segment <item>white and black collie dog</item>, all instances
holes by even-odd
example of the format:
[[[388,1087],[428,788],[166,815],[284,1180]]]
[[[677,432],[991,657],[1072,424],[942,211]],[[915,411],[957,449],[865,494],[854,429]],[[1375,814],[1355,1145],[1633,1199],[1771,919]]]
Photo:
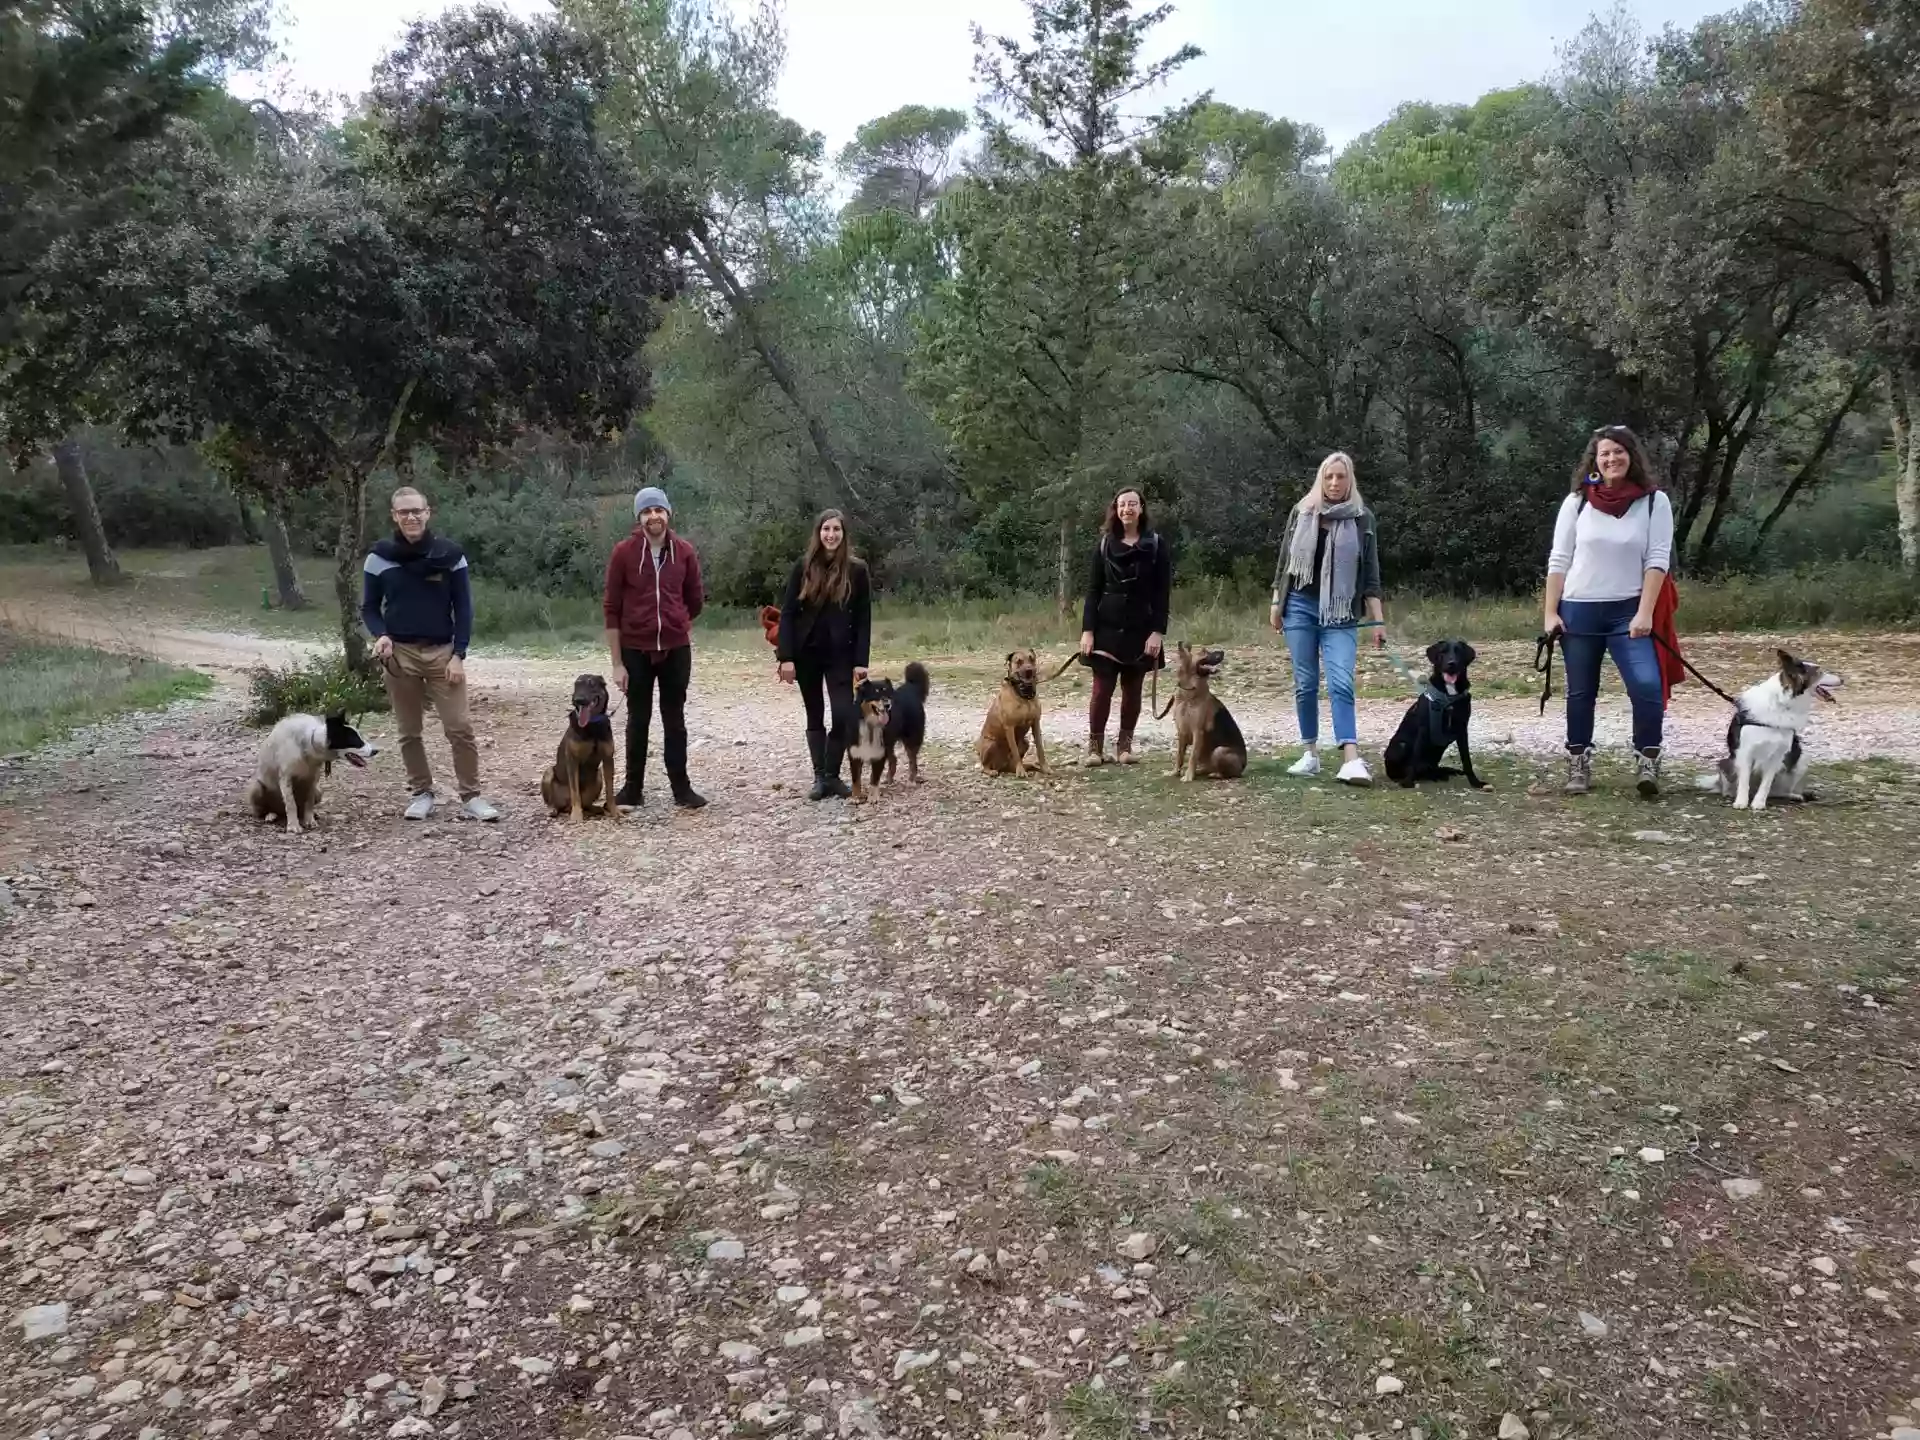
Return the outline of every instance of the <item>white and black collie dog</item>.
[[[286,832],[293,835],[314,827],[314,812],[320,799],[321,781],[337,758],[360,769],[379,752],[348,721],[342,712],[324,718],[307,714],[288,715],[277,723],[264,740],[259,751],[257,775],[246,790],[246,803],[257,817],[264,820],[284,819]]]
[[[1779,670],[1740,695],[1727,737],[1728,755],[1720,761],[1716,773],[1699,781],[1701,788],[1732,797],[1734,808],[1762,810],[1777,788],[1779,800],[1807,799],[1802,787],[1809,761],[1802,740],[1812,720],[1815,698],[1833,703],[1833,691],[1845,682],[1813,662],[1799,660],[1784,650],[1778,650]]]

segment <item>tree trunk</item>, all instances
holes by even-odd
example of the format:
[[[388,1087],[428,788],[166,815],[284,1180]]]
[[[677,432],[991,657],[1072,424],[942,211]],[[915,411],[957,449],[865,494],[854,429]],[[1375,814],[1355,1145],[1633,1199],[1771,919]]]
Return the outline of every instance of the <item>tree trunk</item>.
[[[309,603],[305,596],[293,561],[283,505],[277,498],[269,501],[265,508],[265,538],[274,574],[280,608],[287,610],[305,610]]]
[[[1892,378],[1893,404],[1893,434],[1896,466],[1895,493],[1898,518],[1898,533],[1902,565],[1909,574],[1920,574],[1920,447],[1913,432],[1913,407],[1920,398],[1920,364],[1910,358],[1894,371]]]
[[[1858,373],[1841,405],[1829,418],[1814,449],[1784,489],[1771,510],[1763,519],[1757,531],[1754,552],[1758,554],[1772,529],[1805,488],[1816,478],[1847,417],[1856,408],[1872,383],[1873,370],[1867,369]]]
[[[1073,523],[1070,515],[1063,515],[1060,524],[1057,558],[1057,588],[1056,601],[1058,614],[1063,617],[1069,615],[1071,602],[1071,551]]]
[[[124,579],[123,574],[106,538],[78,441],[70,436],[54,447],[53,454],[58,474],[63,484],[74,524],[84,549],[93,583],[102,586],[118,585]]]
[[[339,523],[335,547],[335,588],[343,650],[349,669],[367,674],[370,670],[370,647],[359,617],[361,590],[360,576],[365,552],[364,515],[366,480],[364,473],[353,471],[339,477],[340,495]]]
[[[847,469],[822,420],[800,394],[797,380],[784,354],[763,329],[756,303],[702,234],[695,234],[694,257],[711,284],[721,293],[777,387],[782,391],[803,422],[816,453],[837,494],[861,503],[864,499],[848,480]]]
[[[244,543],[249,545],[260,544],[263,538],[251,507],[245,495],[237,491],[234,495],[237,514]]]

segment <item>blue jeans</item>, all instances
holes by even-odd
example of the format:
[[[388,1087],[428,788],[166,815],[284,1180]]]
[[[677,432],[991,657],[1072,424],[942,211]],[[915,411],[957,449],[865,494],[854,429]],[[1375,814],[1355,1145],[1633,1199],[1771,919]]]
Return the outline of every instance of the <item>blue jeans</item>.
[[[1640,606],[1636,597],[1613,601],[1563,601],[1559,609],[1565,630],[1562,646],[1566,669],[1567,743],[1569,750],[1584,750],[1592,745],[1596,703],[1603,655],[1610,653],[1631,701],[1633,746],[1638,751],[1658,749],[1662,744],[1664,701],[1656,642],[1651,636],[1635,638],[1628,634],[1630,622]]]
[[[1318,598],[1289,589],[1282,613],[1283,632],[1292,662],[1296,707],[1301,738],[1310,745],[1318,742],[1318,693],[1324,668],[1337,745],[1358,744],[1354,680],[1358,649],[1357,627],[1353,624],[1328,627],[1320,623]]]

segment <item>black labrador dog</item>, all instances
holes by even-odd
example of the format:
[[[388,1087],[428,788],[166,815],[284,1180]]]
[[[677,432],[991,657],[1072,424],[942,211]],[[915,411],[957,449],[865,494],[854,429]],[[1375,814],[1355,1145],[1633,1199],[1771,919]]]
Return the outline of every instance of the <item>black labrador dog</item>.
[[[1385,750],[1385,767],[1388,778],[1409,789],[1421,780],[1444,780],[1463,773],[1474,789],[1490,788],[1474,771],[1468,744],[1471,704],[1468,668],[1477,657],[1474,649],[1462,640],[1441,640],[1430,646],[1426,652],[1433,669],[1429,680],[1404,717]],[[1440,763],[1451,746],[1457,746],[1462,769],[1456,769]]]

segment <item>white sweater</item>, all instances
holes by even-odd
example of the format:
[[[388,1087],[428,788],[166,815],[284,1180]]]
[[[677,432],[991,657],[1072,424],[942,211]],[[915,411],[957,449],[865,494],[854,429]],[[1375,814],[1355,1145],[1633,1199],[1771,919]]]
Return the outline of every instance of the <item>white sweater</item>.
[[[1590,503],[1581,505],[1581,494],[1569,494],[1559,509],[1547,572],[1566,576],[1562,598],[1573,601],[1612,601],[1640,597],[1647,569],[1670,570],[1673,535],[1673,515],[1670,500],[1664,492],[1653,492],[1650,503],[1636,501],[1622,518],[1614,518]]]

